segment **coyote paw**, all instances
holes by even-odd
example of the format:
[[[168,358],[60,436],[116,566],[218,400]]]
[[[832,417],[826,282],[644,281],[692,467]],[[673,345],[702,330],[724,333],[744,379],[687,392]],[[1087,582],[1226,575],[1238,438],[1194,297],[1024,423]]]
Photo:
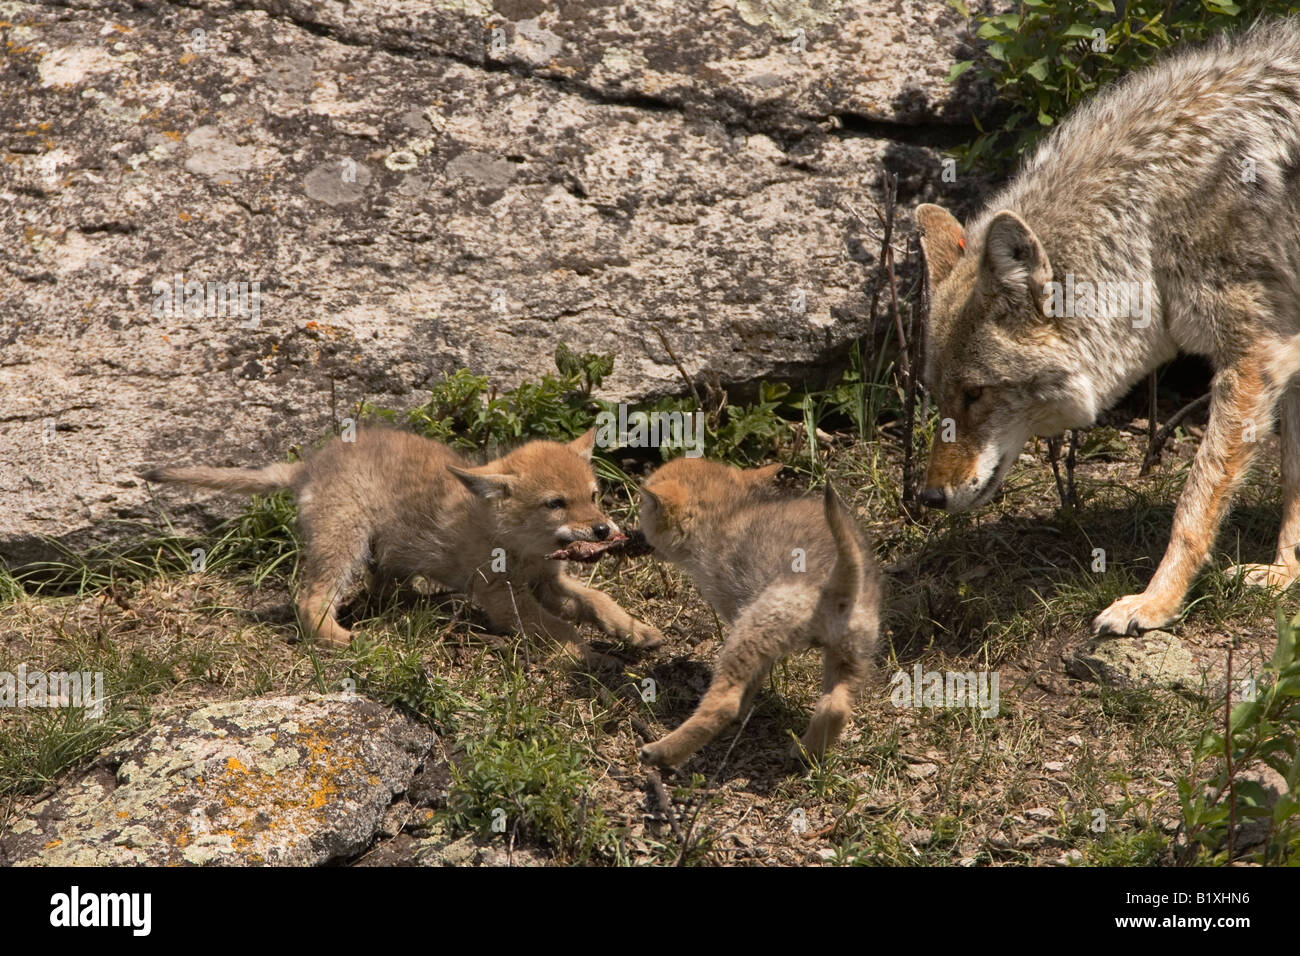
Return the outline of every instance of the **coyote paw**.
[[[1225,572],[1230,579],[1239,576],[1244,584],[1249,587],[1277,591],[1285,590],[1295,581],[1297,574],[1296,568],[1283,564],[1243,564],[1230,567]]]
[[[667,768],[668,764],[659,742],[645,744],[641,749],[639,755],[642,762],[654,766]]]
[[[659,629],[653,625],[639,621],[635,621],[631,632],[627,639],[633,645],[639,648],[648,649],[657,647],[665,643],[665,637]]]
[[[1179,607],[1177,602],[1171,605],[1167,600],[1152,597],[1144,592],[1119,598],[1093,620],[1091,631],[1095,635],[1136,635],[1144,631],[1161,628],[1177,618]]]

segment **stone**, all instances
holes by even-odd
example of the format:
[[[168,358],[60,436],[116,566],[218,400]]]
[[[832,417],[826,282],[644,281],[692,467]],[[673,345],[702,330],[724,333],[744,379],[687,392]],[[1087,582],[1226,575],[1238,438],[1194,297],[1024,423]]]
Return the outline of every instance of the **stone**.
[[[1095,639],[1065,662],[1067,673],[1077,678],[1121,688],[1199,690],[1204,683],[1203,672],[1191,653],[1175,635],[1163,631],[1153,630],[1136,637],[1108,637]]]
[[[693,379],[750,388],[757,379],[827,377],[868,327],[865,287],[877,246],[840,202],[864,206],[885,167],[898,173],[904,210],[944,189],[938,148],[969,139],[979,89],[943,79],[951,62],[966,55],[963,21],[942,3],[877,5],[866,0],[736,0],[713,5],[456,0],[193,0],[187,3],[74,0],[55,6],[3,2],[11,47],[0,80],[5,175],[0,185],[0,228],[8,280],[0,325],[0,488],[0,559],[15,568],[68,547],[112,546],[160,523],[159,503],[179,531],[193,531],[240,509],[240,498],[165,488],[154,498],[137,473],[162,464],[256,465],[275,460],[325,434],[361,400],[404,409],[418,404],[443,374],[465,366],[504,389],[551,370],[556,344],[617,355],[601,396],[634,401],[686,390],[665,340]],[[168,306],[162,293],[177,281],[243,289],[256,314],[234,313],[211,291],[190,309]]]
[[[164,719],[141,734],[103,752],[80,779],[68,782],[20,816],[10,834],[0,838],[0,861],[17,866],[232,865],[258,864],[304,866],[346,859],[366,848],[382,827],[395,794],[403,792],[436,741],[432,731],[372,701],[353,695],[298,695],[227,701]]]

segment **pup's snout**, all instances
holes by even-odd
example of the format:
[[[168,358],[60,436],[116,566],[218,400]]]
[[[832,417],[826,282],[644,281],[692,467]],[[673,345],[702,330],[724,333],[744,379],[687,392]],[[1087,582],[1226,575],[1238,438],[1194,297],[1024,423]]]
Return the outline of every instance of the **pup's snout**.
[[[592,526],[592,532],[596,540],[606,540],[610,535],[611,530],[608,524],[602,523]]]
[[[924,505],[931,508],[942,509],[946,507],[946,496],[943,488],[925,488],[918,493],[918,500]]]

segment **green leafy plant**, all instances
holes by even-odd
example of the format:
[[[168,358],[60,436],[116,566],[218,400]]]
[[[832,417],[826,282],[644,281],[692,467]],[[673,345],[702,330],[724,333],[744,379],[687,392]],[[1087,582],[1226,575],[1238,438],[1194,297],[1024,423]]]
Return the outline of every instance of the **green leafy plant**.
[[[950,6],[968,19],[982,45],[975,59],[953,63],[948,79],[953,82],[970,70],[991,83],[1008,110],[989,129],[975,121],[980,135],[957,152],[967,169],[981,163],[1002,171],[1077,105],[1101,87],[1146,64],[1168,46],[1202,40],[1231,27],[1244,25],[1261,15],[1284,15],[1300,9],[1288,0],[1088,0],[1022,0],[1011,13],[972,13],[965,0],[947,0]]]
[[[562,343],[555,351],[556,371],[499,393],[487,378],[463,368],[448,374],[431,389],[429,399],[406,414],[405,423],[416,432],[465,450],[496,449],[529,439],[571,440],[597,424],[601,412],[617,417],[619,405],[593,395],[615,368],[612,354],[577,353]],[[701,409],[693,397],[667,397],[630,406],[626,413],[703,414],[705,450],[709,457],[747,466],[771,459],[791,449],[796,424],[803,423],[805,436],[828,420],[850,423],[860,436],[865,438],[886,403],[899,401],[891,385],[883,384],[892,370],[879,359],[869,381],[855,346],[849,367],[836,382],[822,389],[796,389],[786,383],[760,382],[753,401],[732,404],[725,392],[711,392],[711,403]],[[360,418],[397,424],[403,418],[398,411],[363,402],[357,410]],[[681,449],[663,443],[659,449],[664,460],[681,453]],[[603,476],[617,482],[623,478],[605,462]]]
[[[1196,783],[1190,775],[1179,779],[1178,785],[1187,849],[1183,856],[1193,863],[1208,855],[1211,862],[1230,862],[1235,827],[1239,820],[1261,820],[1266,830],[1263,842],[1255,852],[1259,862],[1300,864],[1300,800],[1296,799],[1300,778],[1300,747],[1296,746],[1300,727],[1300,614],[1288,621],[1279,610],[1277,623],[1278,641],[1274,655],[1254,684],[1254,693],[1231,709],[1225,730],[1207,729],[1194,750],[1193,773],[1210,762],[1218,768],[1208,782]],[[1242,773],[1263,764],[1284,778],[1287,790],[1273,798],[1257,780],[1242,779]]]
[[[509,839],[520,837],[545,841],[578,863],[610,856],[615,836],[599,807],[587,805],[593,781],[587,768],[589,753],[547,707],[535,700],[535,690],[521,669],[511,666],[501,677],[502,692],[487,695],[478,703],[473,727],[461,726],[465,747],[462,757],[454,762],[446,816],[453,827],[490,837],[503,834]]]

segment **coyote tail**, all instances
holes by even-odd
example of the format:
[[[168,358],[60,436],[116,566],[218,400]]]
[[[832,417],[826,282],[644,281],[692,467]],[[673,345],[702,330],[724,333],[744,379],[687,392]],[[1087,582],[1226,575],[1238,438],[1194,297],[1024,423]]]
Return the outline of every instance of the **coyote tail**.
[[[848,610],[859,598],[867,562],[852,517],[828,481],[825,488],[824,500],[824,513],[836,545],[837,557],[828,580],[823,590],[823,595],[837,604],[840,609]]]
[[[301,463],[278,463],[255,469],[203,467],[166,467],[154,469],[141,473],[140,477],[149,482],[180,483],[236,493],[261,494],[291,487]]]

